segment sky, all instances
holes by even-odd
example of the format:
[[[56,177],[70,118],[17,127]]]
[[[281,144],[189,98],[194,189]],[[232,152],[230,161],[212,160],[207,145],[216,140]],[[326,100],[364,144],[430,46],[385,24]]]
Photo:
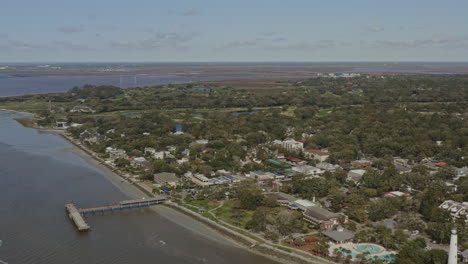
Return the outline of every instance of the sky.
[[[0,0],[0,62],[179,62],[296,61],[319,62],[364,61],[464,61],[468,61],[468,1],[464,0],[321,0],[237,0],[233,1],[217,0],[111,0]]]

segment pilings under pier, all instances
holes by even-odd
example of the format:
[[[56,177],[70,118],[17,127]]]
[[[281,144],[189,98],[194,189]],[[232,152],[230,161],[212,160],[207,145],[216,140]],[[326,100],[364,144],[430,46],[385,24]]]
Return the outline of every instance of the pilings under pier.
[[[135,209],[149,207],[155,205],[161,204],[167,201],[169,197],[163,196],[158,196],[156,197],[139,199],[137,200],[133,200],[121,201],[119,204],[113,205],[104,206],[88,208],[78,208],[73,204],[66,204],[65,206],[69,216],[71,220],[72,219],[79,231],[86,231],[90,229],[90,226],[85,222],[84,216],[89,214],[102,213],[127,210],[131,209]]]
[[[91,228],[90,227],[86,222],[81,214],[74,204],[66,204],[65,207],[67,211],[69,217],[74,223],[75,224],[79,231],[87,231]]]

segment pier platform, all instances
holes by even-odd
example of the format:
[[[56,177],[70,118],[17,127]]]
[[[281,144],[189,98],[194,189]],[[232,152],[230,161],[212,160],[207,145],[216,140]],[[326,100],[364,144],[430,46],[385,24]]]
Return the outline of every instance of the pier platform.
[[[74,204],[66,204],[65,207],[67,211],[69,217],[75,224],[79,231],[87,231],[91,228],[90,227],[86,222],[81,214]]]
[[[148,207],[166,202],[169,198],[165,196],[157,196],[159,197],[145,198],[136,200],[132,200],[122,201],[118,204],[103,206],[88,208],[78,208],[73,204],[66,204],[65,206],[69,216],[71,220],[72,219],[79,231],[86,231],[90,229],[90,226],[85,222],[84,216],[90,214],[102,213],[103,214],[107,212],[113,212],[134,209],[143,208]]]

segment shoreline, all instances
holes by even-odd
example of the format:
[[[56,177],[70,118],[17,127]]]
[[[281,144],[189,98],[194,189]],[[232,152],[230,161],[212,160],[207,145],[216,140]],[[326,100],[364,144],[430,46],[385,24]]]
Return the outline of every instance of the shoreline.
[[[229,242],[228,245],[235,246],[247,251],[267,258],[278,263],[296,264],[311,264],[334,263],[332,261],[315,256],[305,257],[298,254],[288,252],[276,248],[268,244],[261,243],[236,231],[217,223],[173,202],[169,201],[161,206],[155,206],[150,209],[154,211],[173,222],[212,240],[223,243]],[[129,178],[123,176],[121,172],[105,163],[101,158],[96,156],[94,152],[88,149],[79,142],[67,135],[63,130],[62,133],[55,133],[62,137],[76,148],[72,150],[65,150],[75,154],[81,157],[88,163],[104,173],[109,180],[126,195],[130,195],[129,194],[129,189],[123,188],[122,183],[128,185]],[[204,229],[210,229],[215,236],[207,234],[200,230],[194,230],[193,223],[187,223],[180,219],[182,215],[203,226]],[[135,187],[140,193],[150,197],[154,195],[142,185],[135,181],[131,186]],[[174,214],[175,212],[178,218],[170,218],[167,214]],[[124,179],[120,183],[115,181]],[[136,194],[133,190],[131,193]]]
[[[314,263],[318,264],[323,263],[335,263],[325,259],[315,256],[305,257],[299,254],[291,253],[278,249],[271,245],[262,243],[191,211],[184,207],[170,202],[161,206],[156,206],[149,209],[152,210],[175,224],[179,225],[186,229],[213,241],[238,248],[269,259],[277,263],[290,263],[305,264]],[[63,151],[73,153],[85,161],[88,165],[101,172],[106,179],[128,197],[135,199],[142,198],[142,195],[149,197],[153,196],[152,192],[137,182],[133,182],[119,170],[109,165],[95,153],[89,149],[80,142],[72,138],[63,130],[52,129],[33,127],[26,128],[32,128],[41,133],[50,133],[61,137],[72,146],[69,148],[63,149]],[[6,111],[0,109],[2,111],[12,113],[30,114],[34,115],[33,113],[19,112],[14,110]]]

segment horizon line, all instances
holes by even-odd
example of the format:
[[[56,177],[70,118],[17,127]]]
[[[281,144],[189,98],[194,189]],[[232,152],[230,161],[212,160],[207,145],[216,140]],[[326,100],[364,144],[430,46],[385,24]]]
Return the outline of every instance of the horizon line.
[[[392,61],[383,60],[357,61],[319,61],[255,61],[250,61],[21,61],[13,62],[15,61],[5,62],[0,62],[0,64],[36,64],[40,63],[42,64],[47,63],[51,63],[55,64],[60,63],[68,64],[75,63],[134,63],[147,64],[154,63],[152,64],[162,63],[172,64],[189,63],[389,63],[393,64],[406,63],[468,63],[468,61],[433,61],[429,60],[425,61],[410,60]]]

